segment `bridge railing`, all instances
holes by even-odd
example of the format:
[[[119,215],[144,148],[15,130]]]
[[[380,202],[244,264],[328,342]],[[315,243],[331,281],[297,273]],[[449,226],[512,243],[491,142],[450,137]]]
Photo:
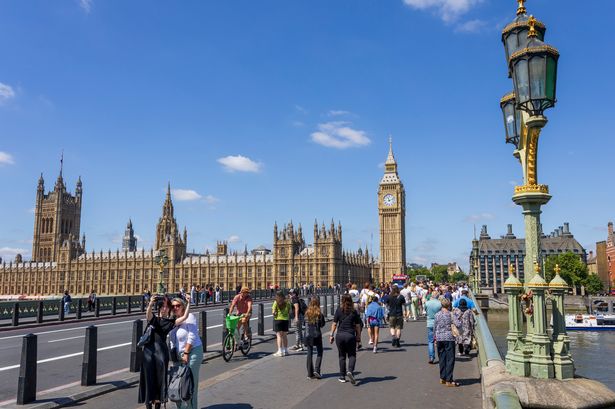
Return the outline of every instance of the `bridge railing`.
[[[484,394],[486,393],[485,386],[485,377],[486,369],[498,366],[505,369],[505,363],[498,349],[492,334],[488,326],[486,314],[481,307],[474,294],[470,295],[476,306],[478,312],[475,316],[475,335],[477,342],[482,385]],[[521,409],[521,404],[514,388],[504,386],[502,387],[495,386],[490,397],[494,408],[499,409]]]

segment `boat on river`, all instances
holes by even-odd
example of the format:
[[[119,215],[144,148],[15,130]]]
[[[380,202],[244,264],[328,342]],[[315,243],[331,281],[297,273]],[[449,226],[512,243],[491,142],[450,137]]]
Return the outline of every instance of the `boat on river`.
[[[615,331],[615,314],[614,310],[615,304],[615,300],[610,297],[606,297],[604,298],[591,299],[588,309],[589,309],[589,314],[567,314],[565,317],[566,330],[571,331]]]

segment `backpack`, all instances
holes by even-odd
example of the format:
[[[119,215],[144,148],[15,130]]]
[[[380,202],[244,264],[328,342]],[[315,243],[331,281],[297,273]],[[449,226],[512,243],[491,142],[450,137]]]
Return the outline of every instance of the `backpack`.
[[[192,400],[194,388],[194,382],[192,372],[189,366],[185,365],[171,368],[169,374],[168,396],[169,400],[176,403],[180,403]]]
[[[299,314],[304,316],[307,311],[308,307],[304,299],[300,298],[299,298],[298,302],[299,306]]]

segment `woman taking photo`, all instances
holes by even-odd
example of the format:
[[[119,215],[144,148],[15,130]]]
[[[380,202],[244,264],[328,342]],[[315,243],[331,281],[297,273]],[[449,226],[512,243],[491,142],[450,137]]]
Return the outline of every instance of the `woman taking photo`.
[[[178,409],[185,408],[198,409],[198,388],[200,367],[203,360],[203,346],[198,331],[197,321],[193,313],[189,313],[187,319],[182,323],[178,325],[177,323],[170,336],[172,351],[176,351],[177,355],[177,360],[176,365],[184,364],[190,367],[192,373],[194,384],[194,388],[191,401],[176,405]],[[175,316],[183,316],[190,303],[189,296],[187,302],[179,298],[172,299],[172,306]]]
[[[352,297],[348,294],[344,294],[341,299],[341,305],[336,311],[331,329],[330,344],[335,340],[338,350],[340,373],[339,382],[346,383],[346,376],[354,386],[356,382],[353,372],[355,368],[357,347],[360,348],[361,342],[360,336],[361,332],[361,319],[354,307]],[[348,368],[346,368],[346,360],[348,357]],[[337,339],[335,335],[337,329]]]
[[[305,316],[306,328],[306,332],[305,343],[307,347],[307,377],[310,378],[321,379],[321,375],[320,371],[323,353],[322,333],[321,330],[325,325],[325,318],[321,311],[320,306],[319,297],[314,297],[311,301]],[[316,364],[314,368],[313,364],[313,356],[312,358],[314,347],[317,351]]]
[[[140,375],[138,403],[145,403],[147,409],[155,408],[159,409],[162,403],[166,403],[167,399],[167,373],[169,358],[169,353],[166,341],[167,336],[171,331],[175,325],[181,325],[188,317],[190,307],[186,307],[184,315],[176,319],[171,313],[172,307],[171,302],[167,296],[162,296],[158,295],[151,298],[146,311],[146,318],[148,325],[152,327],[152,334],[150,340],[143,348],[143,356]],[[154,315],[153,308],[158,301],[158,315]]]
[[[442,297],[441,301],[442,307],[440,311],[435,315],[434,324],[434,332],[437,343],[437,347],[439,359],[440,377],[440,383],[444,384],[451,387],[456,387],[460,385],[453,380],[453,373],[455,361],[455,338],[452,331],[451,325],[454,324],[457,328],[461,328],[462,324],[460,320],[450,311],[451,307],[451,302],[446,298]]]
[[[290,304],[281,290],[276,293],[276,298],[273,304],[272,308],[273,320],[274,318],[273,328],[276,333],[278,351],[272,355],[280,357],[289,355],[288,350],[288,343],[287,334],[289,329],[290,309]]]

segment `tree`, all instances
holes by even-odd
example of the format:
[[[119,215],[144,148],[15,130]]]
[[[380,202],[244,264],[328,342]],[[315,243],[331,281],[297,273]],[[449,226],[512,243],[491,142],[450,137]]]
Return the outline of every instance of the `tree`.
[[[449,279],[451,282],[458,282],[462,281],[464,282],[468,282],[468,275],[462,272],[458,272],[454,273]]]
[[[416,281],[416,276],[419,275],[423,275],[427,276],[428,280],[432,278],[430,271],[426,267],[418,265],[411,266],[413,267],[408,268],[406,273],[411,281]]]
[[[587,279],[588,275],[587,267],[578,255],[571,252],[554,255],[549,255],[546,259],[544,265],[545,281],[550,282],[555,275],[554,271],[556,264],[561,268],[560,275],[570,286],[574,286],[582,284]]]
[[[438,283],[442,283],[448,281],[448,267],[444,265],[437,265],[433,267],[432,266],[431,273],[433,276],[433,280]]]
[[[590,295],[594,295],[600,293],[604,291],[604,287],[603,283],[597,275],[593,274],[589,274],[587,278],[583,281],[583,285],[584,285],[586,290]]]

